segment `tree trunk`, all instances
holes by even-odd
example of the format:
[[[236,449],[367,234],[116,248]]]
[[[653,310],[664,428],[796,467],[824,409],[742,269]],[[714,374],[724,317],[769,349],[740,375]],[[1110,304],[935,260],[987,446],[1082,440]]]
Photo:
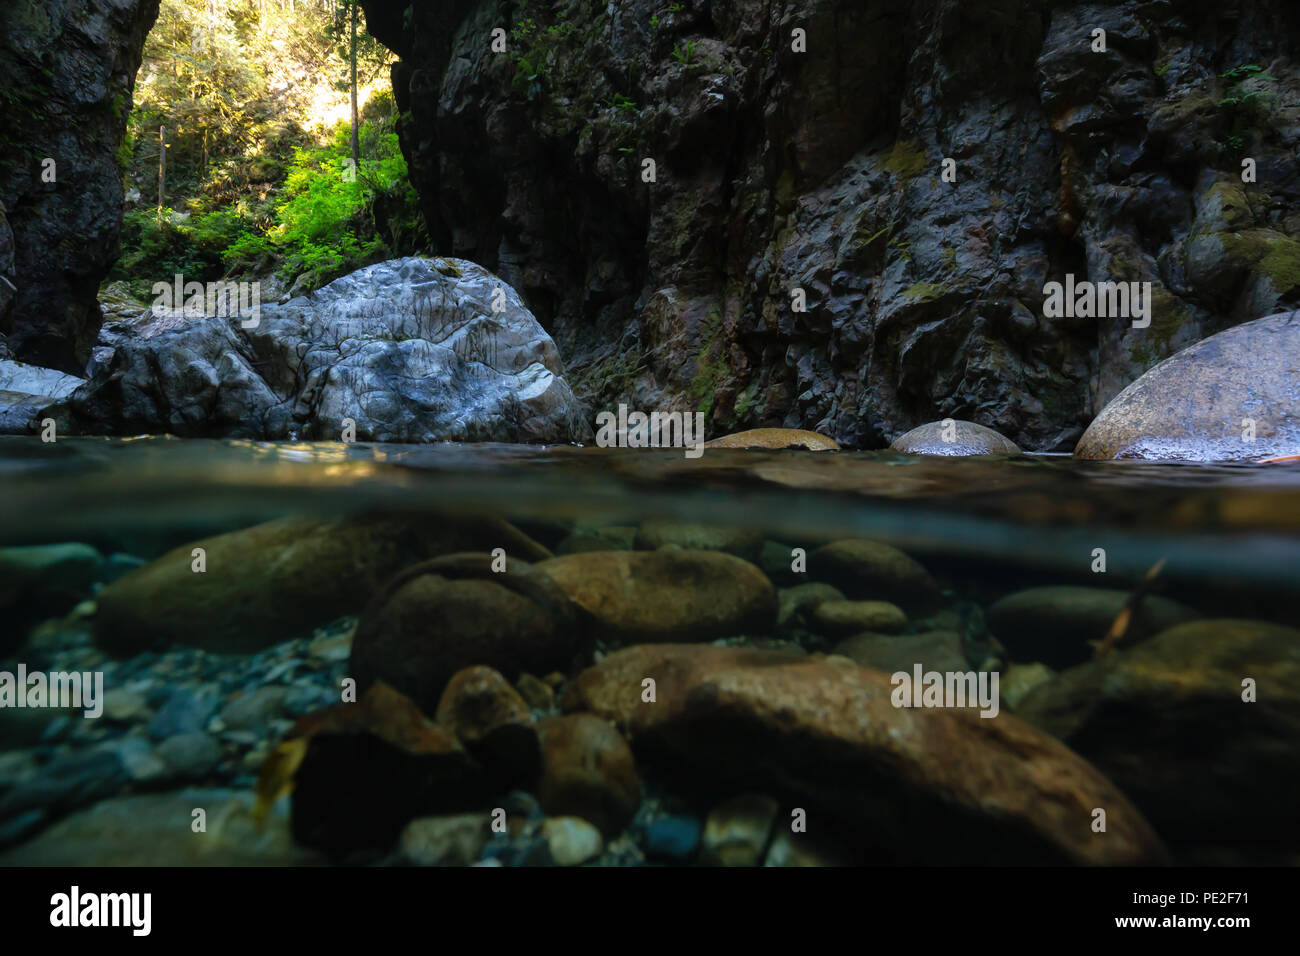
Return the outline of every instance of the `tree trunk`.
[[[160,151],[158,175],[158,200],[157,217],[160,222],[164,203],[165,187],[165,160],[166,156],[165,127],[160,125],[159,132],[159,145]]]
[[[357,0],[353,0],[350,11],[351,25],[350,56],[351,129],[351,156],[354,173],[359,173],[359,128],[357,74]]]

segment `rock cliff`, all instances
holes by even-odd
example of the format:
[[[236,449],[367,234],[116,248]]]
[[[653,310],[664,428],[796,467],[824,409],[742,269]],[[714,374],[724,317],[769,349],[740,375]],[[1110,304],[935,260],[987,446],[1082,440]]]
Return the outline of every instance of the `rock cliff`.
[[[600,408],[621,398],[641,406],[703,409],[712,432],[763,425],[812,428],[855,447],[879,447],[919,423],[953,416],[995,428],[1028,450],[1068,450],[1097,411],[1144,371],[1194,340],[1300,302],[1300,8],[1288,0],[1080,3],[1033,0],[905,0],[534,2],[478,0],[433,4],[364,0],[369,29],[402,57],[393,72],[403,147],[439,252],[479,261],[512,283],[560,346],[581,396]],[[1044,285],[1068,275],[1082,280],[1152,282],[1151,323],[1145,329],[1119,318],[1044,318]]]

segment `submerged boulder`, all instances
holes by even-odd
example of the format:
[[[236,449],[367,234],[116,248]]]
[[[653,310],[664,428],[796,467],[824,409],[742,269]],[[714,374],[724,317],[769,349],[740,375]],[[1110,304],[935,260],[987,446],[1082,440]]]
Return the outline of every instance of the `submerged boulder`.
[[[568,597],[549,577],[521,559],[507,559],[505,571],[493,570],[493,555],[486,553],[449,555],[409,567],[386,584],[365,609],[358,624],[351,653],[351,671],[361,690],[382,680],[413,699],[424,711],[435,714],[453,676],[464,669],[480,666],[498,671],[513,680],[523,671],[542,673],[569,666],[581,646]]]
[[[438,555],[470,549],[506,548],[509,553],[537,559],[550,553],[504,521],[422,516],[363,515],[344,519],[286,518],[183,545],[106,586],[97,596],[96,639],[109,652],[126,655],[171,642],[221,653],[248,653],[291,638],[309,636],[312,629],[343,615],[359,612],[387,581],[405,567]]]
[[[1090,642],[1102,640],[1119,614],[1125,609],[1131,595],[1126,590],[1070,586],[1046,586],[1019,591],[998,600],[988,610],[988,629],[1005,647],[1013,660],[1044,663],[1054,667],[1068,666],[1089,660],[1093,652]],[[1135,608],[1123,638],[1126,646],[1198,617],[1196,611],[1174,600],[1149,594]]]
[[[1019,716],[1059,738],[1115,781],[1167,837],[1212,845],[1224,836],[1254,838],[1262,844],[1300,849],[1300,826],[1294,809],[1300,789],[1300,630],[1258,620],[1210,619],[1179,624],[1134,647],[1067,670],[1031,690],[1017,708]]]
[[[953,863],[997,859],[1003,862],[1126,864],[1159,862],[1165,856],[1161,843],[1142,816],[1107,778],[1051,736],[1004,712],[987,719],[976,708],[910,708],[894,706],[889,675],[839,658],[800,658],[776,652],[718,646],[658,645],[619,650],[577,677],[561,701],[567,711],[588,711],[612,721],[629,735],[638,760],[656,760],[736,792],[764,792],[802,808],[859,853],[879,861],[887,853],[904,862]],[[1106,808],[1107,832],[1092,832],[1093,809]],[[655,680],[656,701],[644,703],[641,690],[646,677]]]
[[[123,339],[105,367],[69,400],[73,427],[88,433],[168,432],[184,437],[244,437],[260,439],[339,439],[350,421],[358,440],[401,442],[458,441],[567,441],[584,439],[591,429],[565,378],[557,347],[512,288],[483,268],[465,260],[410,257],[368,266],[287,303],[262,305],[257,316],[196,317],[176,328],[145,329]]]
[[[899,436],[890,445],[891,450],[911,454],[954,457],[983,455],[1016,454],[1020,452],[1019,446],[994,430],[972,422],[947,419],[921,425]]]
[[[1186,348],[1147,371],[1106,406],[1084,433],[1074,452],[1076,458],[1208,461],[1248,461],[1300,454],[1300,311],[1273,315],[1227,329]]]
[[[760,569],[741,558],[718,551],[666,548],[654,551],[587,552],[559,557],[540,563],[537,568],[552,577],[578,608],[597,638],[614,645],[671,641],[705,641],[742,634],[766,634],[775,622],[778,608],[775,590]]]

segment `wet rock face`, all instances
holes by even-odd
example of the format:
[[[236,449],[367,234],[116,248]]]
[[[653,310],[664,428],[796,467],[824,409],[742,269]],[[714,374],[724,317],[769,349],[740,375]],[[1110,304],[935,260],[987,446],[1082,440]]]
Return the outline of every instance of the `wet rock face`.
[[[18,359],[76,374],[85,367],[102,317],[96,301],[97,287],[117,255],[123,196],[116,155],[123,138],[145,37],[157,17],[160,0],[15,0],[0,7],[0,70],[5,78],[4,130],[0,135],[0,194],[12,233],[13,291],[0,279],[0,327]],[[53,159],[54,183],[43,180],[46,159]],[[0,275],[4,274],[4,227],[0,223]]]
[[[369,28],[403,57],[393,74],[406,157],[439,250],[481,261],[514,284],[583,374],[578,391],[602,407],[624,395],[637,406],[705,408],[711,435],[769,424],[816,429],[851,447],[881,447],[920,420],[976,417],[1028,450],[1069,450],[1096,411],[1153,364],[1202,337],[1297,302],[1294,238],[1300,228],[1300,126],[1284,105],[1300,94],[1300,8],[1288,0],[1168,5],[1139,2],[1052,4],[1026,0],[853,3],[840,1],[663,5],[655,0],[567,6],[562,13],[485,0],[427,7],[391,0],[365,0]],[[1151,281],[1153,310],[1146,329],[1121,318],[1045,319],[1044,285],[1069,274],[1082,281]],[[1258,63],[1273,80],[1235,80],[1224,73]],[[507,53],[490,52],[490,30],[499,25],[510,33]],[[1258,183],[1241,183],[1241,159],[1256,160]],[[791,50],[794,27],[806,29],[807,53]],[[656,160],[656,182],[640,178],[645,158]],[[1106,52],[1090,49],[1097,28],[1107,30]],[[955,183],[942,179],[943,159],[955,159]],[[793,308],[796,287],[806,295],[806,312]],[[1226,105],[1259,87],[1246,107]]]
[[[591,429],[566,380],[556,346],[509,286],[483,268],[466,261],[410,257],[372,265],[340,278],[310,295],[263,307],[255,325],[243,317],[196,319],[166,331],[144,330],[120,343],[109,363],[69,401],[75,427],[94,433],[168,432],[184,437],[339,438],[350,420],[357,440],[420,442],[439,440],[512,441],[572,441],[586,437]]]
[[[1110,403],[1087,429],[1075,450],[1076,457],[1091,459],[1125,458],[1196,461],[1248,461],[1300,454],[1300,405],[1296,401],[1300,383],[1300,311],[1265,317],[1221,332],[1177,353],[1139,378]]]

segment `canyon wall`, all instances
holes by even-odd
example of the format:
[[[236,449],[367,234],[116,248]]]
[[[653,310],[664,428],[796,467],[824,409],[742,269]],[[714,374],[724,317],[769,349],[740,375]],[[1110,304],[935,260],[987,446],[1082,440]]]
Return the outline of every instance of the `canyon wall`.
[[[918,423],[951,415],[994,427],[1030,450],[1067,450],[1101,406],[1147,367],[1216,330],[1300,303],[1300,6],[1289,0],[1081,3],[1034,0],[736,0],[732,2],[455,0],[439,4],[364,0],[369,30],[401,56],[393,72],[403,147],[438,252],[473,259],[510,280],[559,344],[576,388],[598,408],[623,399],[643,408],[703,409],[712,433],[765,424],[815,428],[852,447],[877,447]],[[1150,327],[1113,317],[1045,318],[1044,285],[1069,274],[1078,280],[1151,282]],[[1244,161],[1252,160],[1256,182],[1243,182]]]
[[[100,324],[97,288],[117,255],[123,201],[120,152],[146,35],[158,16],[159,0],[1,0],[0,11],[0,203],[0,332],[8,340],[3,344],[20,360],[82,375]]]

